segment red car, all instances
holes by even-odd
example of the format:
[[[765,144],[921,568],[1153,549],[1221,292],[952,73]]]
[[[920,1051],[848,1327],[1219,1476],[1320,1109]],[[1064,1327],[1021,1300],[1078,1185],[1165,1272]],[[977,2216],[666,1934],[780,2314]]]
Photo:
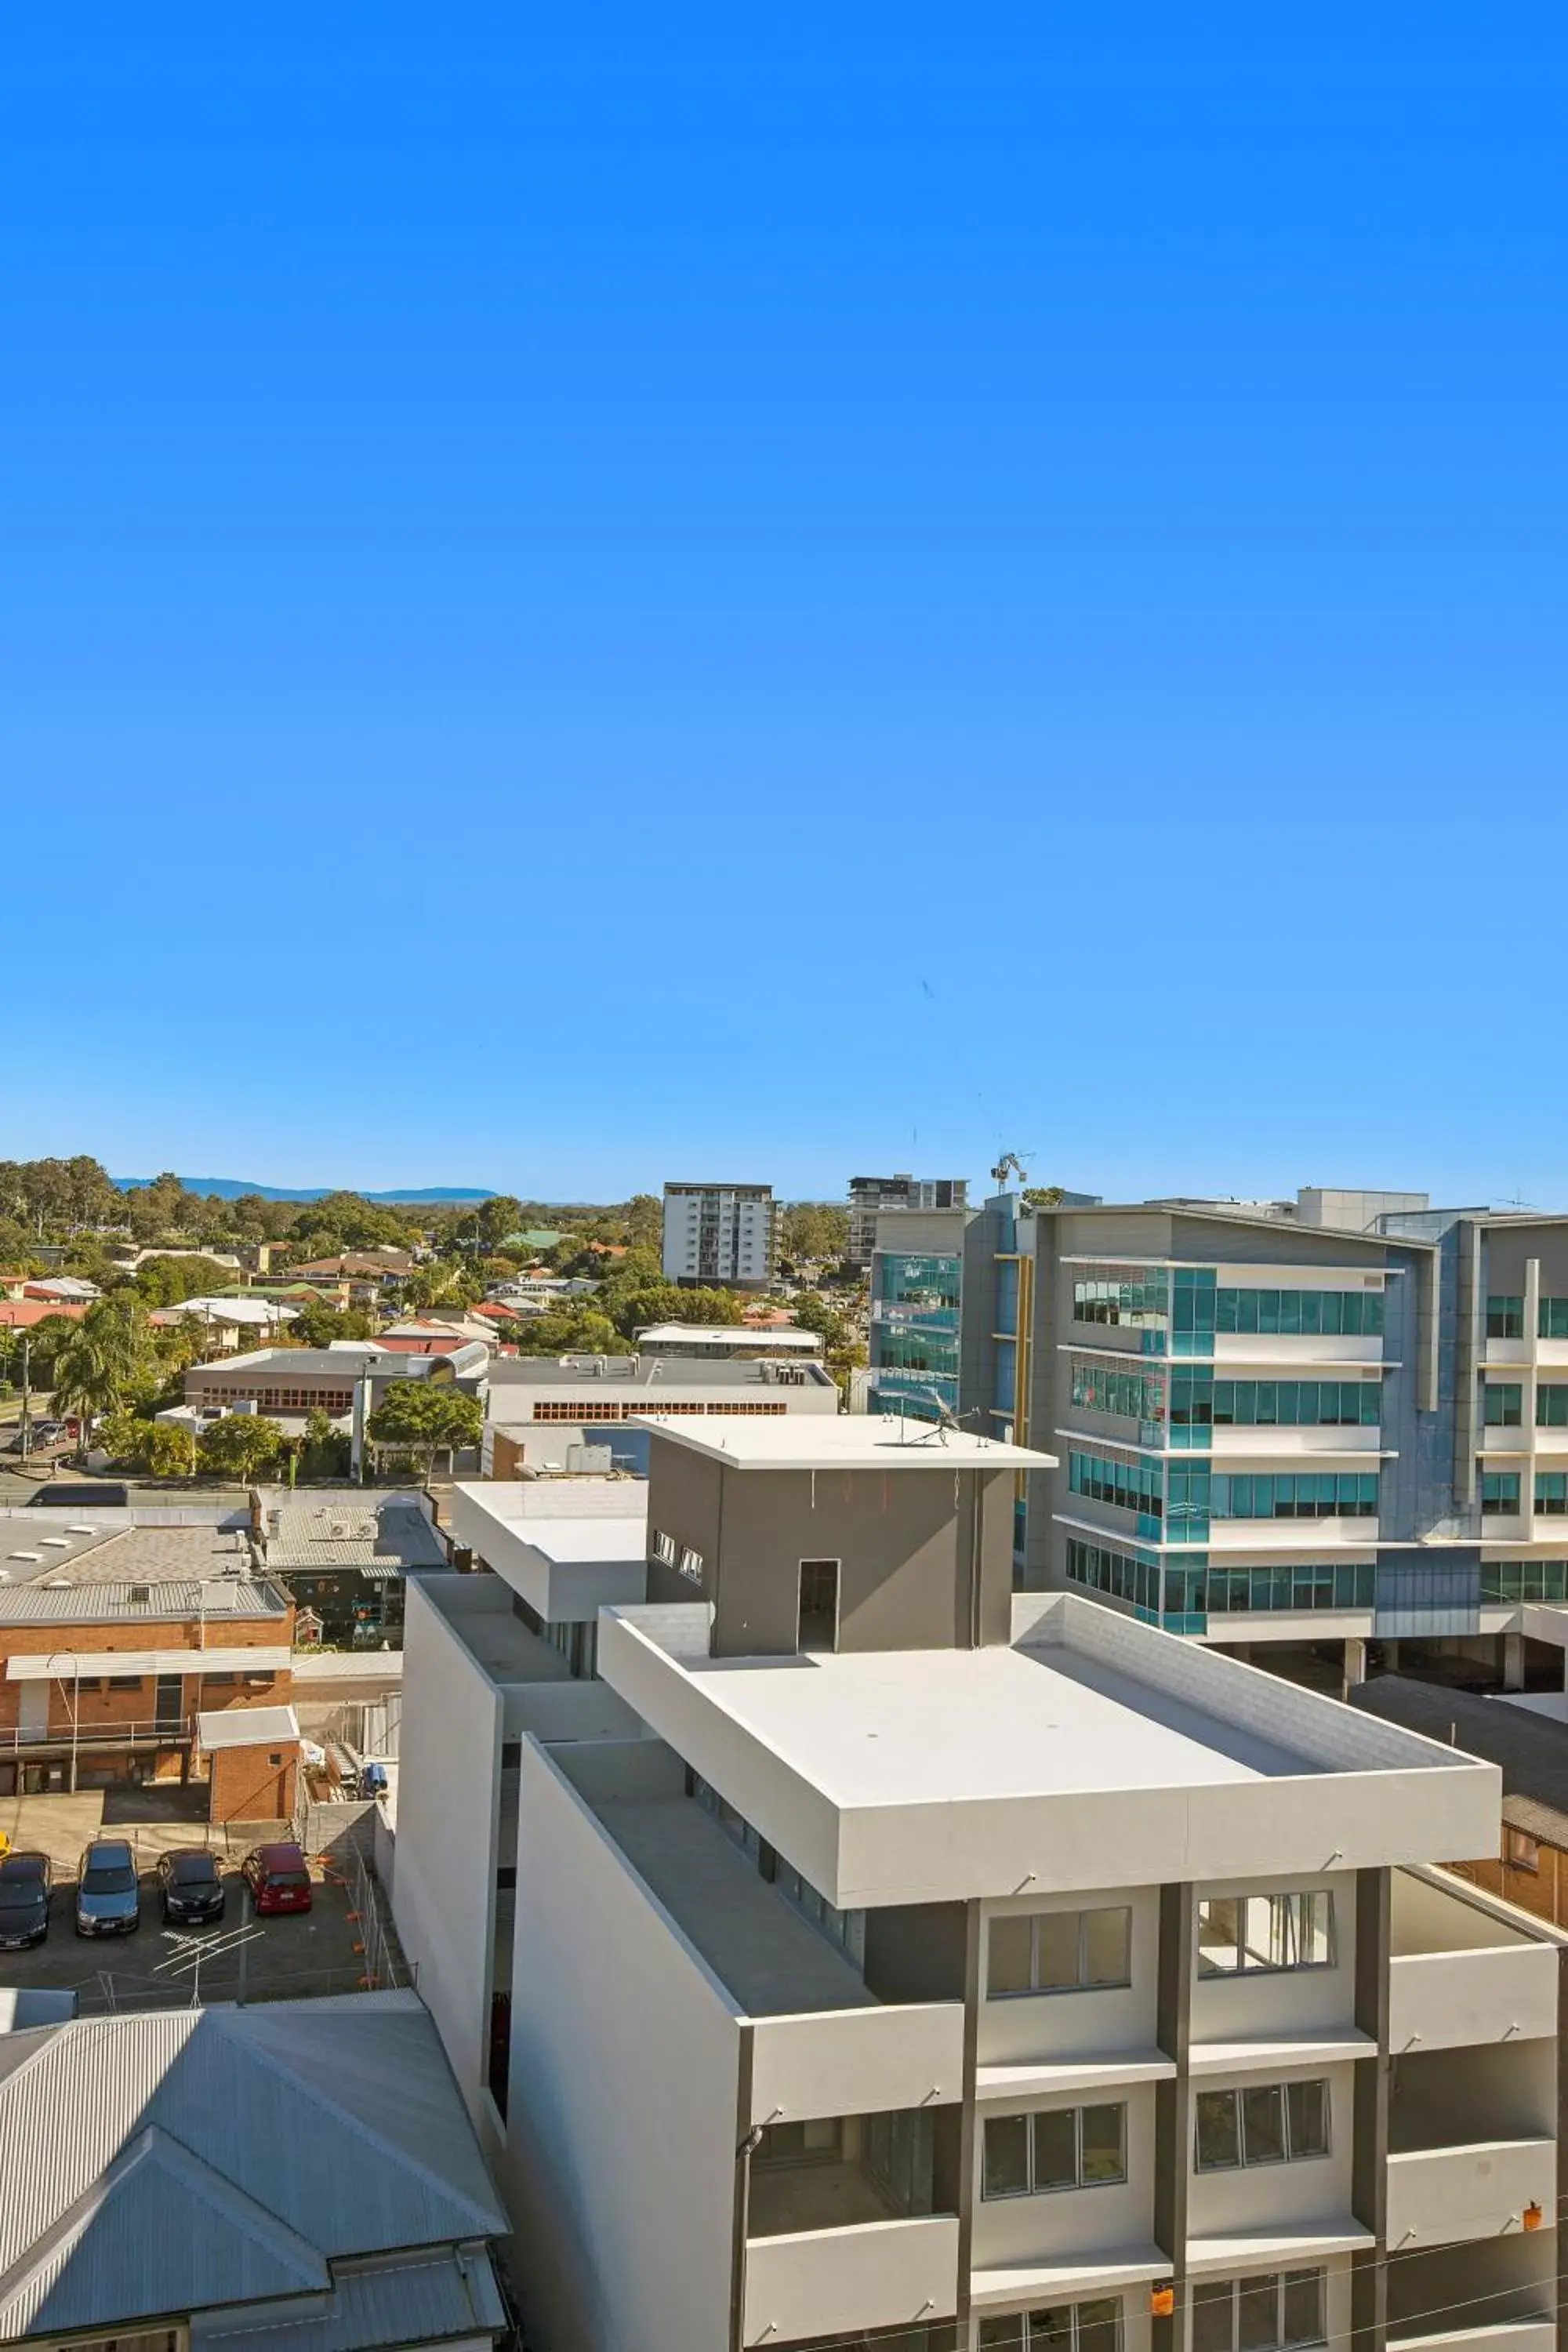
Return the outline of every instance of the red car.
[[[312,1903],[312,1886],[303,1853],[297,1843],[282,1843],[259,1846],[247,1853],[242,1864],[242,1875],[249,1889],[257,1914],[309,1911]]]

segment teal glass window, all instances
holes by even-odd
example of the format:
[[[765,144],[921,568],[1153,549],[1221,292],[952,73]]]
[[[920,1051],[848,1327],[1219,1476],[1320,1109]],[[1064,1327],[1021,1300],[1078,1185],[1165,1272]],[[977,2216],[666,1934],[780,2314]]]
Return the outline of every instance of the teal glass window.
[[[1180,1267],[1173,1273],[1172,1324],[1173,1354],[1204,1358],[1213,1355],[1213,1336],[1215,1326],[1215,1274],[1213,1268]]]
[[[1568,1560],[1515,1560],[1481,1563],[1480,1593],[1481,1601],[1508,1604],[1528,1601],[1562,1603],[1568,1601]]]
[[[1319,1336],[1375,1336],[1384,1331],[1384,1297],[1380,1289],[1357,1292],[1222,1287],[1215,1294],[1215,1329],[1222,1333]]]
[[[1069,1580],[1089,1591],[1106,1594],[1127,1604],[1139,1618],[1149,1623],[1162,1622],[1162,1596],[1177,1591],[1185,1614],[1203,1611],[1202,1555],[1197,1555],[1198,1568],[1183,1571],[1176,1588],[1156,1555],[1122,1549],[1070,1538],[1067,1549],[1066,1572]],[[1179,1625],[1180,1631],[1203,1631],[1203,1623]]]
[[[1549,1516],[1568,1516],[1568,1473],[1536,1473],[1534,1483],[1534,1500],[1537,1512]]]
[[[1265,1519],[1376,1517],[1378,1507],[1378,1476],[1376,1473],[1324,1473],[1301,1475],[1215,1475],[1212,1481],[1213,1517],[1223,1519]]]
[[[1073,1317],[1075,1321],[1117,1327],[1164,1325],[1170,1311],[1169,1281],[1165,1269],[1107,1266],[1075,1278],[1073,1287]]]
[[[877,1305],[904,1310],[903,1314],[878,1319],[900,1320],[914,1317],[939,1328],[956,1330],[961,1293],[961,1260],[955,1255],[926,1255],[879,1251],[877,1256]]]
[[[1493,1294],[1488,1296],[1486,1307],[1486,1335],[1489,1338],[1503,1339],[1519,1339],[1523,1338],[1523,1296]]]
[[[1204,1448],[1211,1442],[1209,1434],[1215,1418],[1214,1401],[1215,1385],[1211,1370],[1173,1368],[1171,1378],[1170,1437],[1173,1446]]]
[[[1152,1423],[1163,1423],[1165,1408],[1163,1379],[1157,1373],[1144,1373],[1140,1365],[1131,1370],[1073,1360],[1071,1376],[1071,1401],[1075,1407]]]
[[[931,1372],[956,1377],[959,1370],[959,1339],[912,1326],[879,1327],[875,1328],[874,1360],[876,1368]]]
[[[1557,1339],[1568,1339],[1568,1297],[1543,1297],[1539,1300],[1538,1319],[1538,1333],[1540,1337]]]
[[[1308,1565],[1300,1563],[1261,1568],[1222,1569],[1211,1566],[1208,1576],[1207,1607],[1210,1614],[1372,1610],[1374,1601],[1376,1570],[1373,1564]]]
[[[1096,1501],[1137,1513],[1141,1517],[1161,1519],[1163,1512],[1163,1465],[1158,1460],[1128,1464],[1093,1454],[1069,1451],[1069,1491]]]
[[[1310,1381],[1247,1380],[1213,1382],[1213,1417],[1216,1425],[1261,1426],[1376,1426],[1381,1420],[1382,1391],[1379,1380]]]
[[[1522,1385],[1515,1382],[1500,1382],[1488,1380],[1484,1384],[1484,1423],[1489,1427],[1519,1427],[1522,1422]]]
[[[1536,1424],[1544,1427],[1568,1427],[1568,1383],[1539,1386],[1536,1396]]]
[[[1205,1541],[1209,1531],[1211,1474],[1208,1460],[1185,1462],[1173,1461],[1168,1473],[1167,1533],[1171,1542]]]
[[[1482,1515],[1516,1515],[1521,1509],[1521,1480],[1518,1472],[1483,1471],[1480,1481]]]

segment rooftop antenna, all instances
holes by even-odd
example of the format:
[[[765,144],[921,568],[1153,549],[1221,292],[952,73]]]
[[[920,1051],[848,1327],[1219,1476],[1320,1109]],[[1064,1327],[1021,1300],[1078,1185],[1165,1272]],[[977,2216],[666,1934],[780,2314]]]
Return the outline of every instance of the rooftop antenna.
[[[976,1419],[981,1410],[978,1406],[961,1417],[953,1413],[935,1390],[927,1388],[915,1391],[929,1399],[935,1411],[936,1421],[921,1436],[912,1441],[916,1444],[929,1444],[934,1439],[945,1447],[950,1433],[963,1433],[963,1421]]]

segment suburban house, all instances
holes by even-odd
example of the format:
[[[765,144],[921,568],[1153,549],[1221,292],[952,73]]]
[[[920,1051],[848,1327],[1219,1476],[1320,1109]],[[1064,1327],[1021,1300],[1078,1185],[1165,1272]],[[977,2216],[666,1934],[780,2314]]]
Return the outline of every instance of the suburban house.
[[[507,2224],[429,2016],[411,1991],[121,2014],[29,2026],[17,2021],[0,2044],[0,2342],[153,2352],[483,2352],[508,2331],[508,2315],[490,2254]]]
[[[298,1308],[264,1294],[251,1294],[244,1297],[209,1296],[193,1297],[166,1307],[153,1310],[149,1318],[154,1328],[174,1329],[190,1322],[200,1326],[203,1343],[208,1357],[233,1355],[258,1343],[278,1339],[297,1315]]]

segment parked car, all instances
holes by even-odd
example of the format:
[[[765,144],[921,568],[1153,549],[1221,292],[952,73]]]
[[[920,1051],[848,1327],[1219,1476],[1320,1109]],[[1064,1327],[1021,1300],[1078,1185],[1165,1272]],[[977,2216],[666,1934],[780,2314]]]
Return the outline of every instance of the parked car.
[[[53,1872],[48,1857],[41,1852],[25,1850],[7,1853],[0,1861],[0,1949],[22,1949],[43,1941],[48,1933]]]
[[[93,1840],[83,1851],[79,1867],[75,1923],[79,1937],[133,1933],[140,1926],[140,1891],[133,1851],[129,1842],[121,1839],[101,1838]]]
[[[158,1878],[164,1921],[174,1923],[201,1924],[222,1918],[226,1906],[226,1895],[217,1864],[212,1854],[201,1848],[181,1848],[166,1853],[158,1864]]]
[[[241,1873],[249,1889],[257,1914],[307,1911],[312,1905],[312,1885],[302,1852],[298,1843],[281,1843],[258,1847],[246,1855]]]

